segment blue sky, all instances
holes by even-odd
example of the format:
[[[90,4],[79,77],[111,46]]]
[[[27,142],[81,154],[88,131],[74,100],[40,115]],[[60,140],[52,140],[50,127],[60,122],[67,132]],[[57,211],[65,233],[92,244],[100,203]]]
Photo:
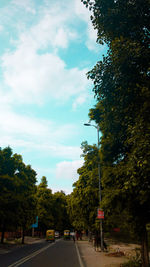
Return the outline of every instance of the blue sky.
[[[37,173],[38,184],[42,176],[46,176],[48,181],[48,185],[54,192],[62,190],[69,194],[72,190],[72,184],[78,179],[77,170],[84,163],[80,156],[82,152],[80,148],[81,142],[87,140],[90,145],[97,142],[97,134],[94,127],[86,127],[82,125],[89,120],[88,115],[89,110],[95,103],[91,82],[87,80],[86,74],[106,52],[106,46],[101,46],[96,44],[96,33],[91,24],[89,11],[85,7],[79,0],[0,0],[0,130],[0,146],[3,148],[9,145],[13,149],[13,153],[18,153],[22,155],[25,164],[30,164]]]

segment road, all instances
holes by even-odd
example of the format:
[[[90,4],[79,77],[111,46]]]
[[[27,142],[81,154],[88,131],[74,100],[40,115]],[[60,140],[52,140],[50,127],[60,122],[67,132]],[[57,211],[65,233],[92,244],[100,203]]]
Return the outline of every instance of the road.
[[[73,241],[67,241],[60,239],[53,243],[46,242],[46,241],[38,243],[27,245],[23,247],[14,250],[8,253],[0,255],[0,267],[81,267],[76,247]]]

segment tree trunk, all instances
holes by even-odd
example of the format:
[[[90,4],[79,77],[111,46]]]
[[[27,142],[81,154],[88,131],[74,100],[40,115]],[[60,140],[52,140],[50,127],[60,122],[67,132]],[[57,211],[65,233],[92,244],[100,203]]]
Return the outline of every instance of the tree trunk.
[[[3,223],[2,231],[1,240],[1,244],[5,243],[4,242],[5,227]]]
[[[146,225],[143,226],[142,237],[141,251],[142,261],[142,267],[149,267],[149,258],[148,245],[148,241],[147,234]]]
[[[25,230],[23,226],[22,235],[22,244],[24,244],[24,242]]]

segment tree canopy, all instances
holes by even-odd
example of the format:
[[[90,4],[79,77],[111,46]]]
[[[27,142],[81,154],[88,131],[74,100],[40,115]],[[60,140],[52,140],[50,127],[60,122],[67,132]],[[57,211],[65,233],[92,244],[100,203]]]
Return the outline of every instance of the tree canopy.
[[[12,149],[9,147],[4,148],[0,150],[0,189],[1,193],[0,200],[0,225],[2,232],[1,242],[3,242],[5,230],[9,230],[20,226],[23,230],[32,223],[35,215],[35,209],[36,205],[34,196],[36,191],[36,172],[32,169],[30,165],[26,166],[23,162],[21,155],[15,154],[13,155]],[[24,234],[23,236],[22,242],[24,242]]]
[[[101,141],[101,166],[103,197],[102,201],[105,211],[110,213],[116,209],[126,211],[128,215],[127,219],[132,218],[132,223],[136,231],[140,236],[142,244],[142,254],[143,266],[148,266],[148,253],[146,231],[146,225],[150,220],[150,181],[149,177],[150,173],[150,164],[149,160],[150,152],[150,119],[149,115],[150,107],[149,74],[150,68],[149,64],[150,60],[149,37],[149,26],[150,17],[148,0],[136,0],[132,1],[128,0],[97,0],[89,1],[82,1],[91,11],[91,19],[94,27],[97,31],[97,41],[99,44],[106,43],[108,48],[107,56],[103,56],[103,60],[99,61],[92,70],[88,72],[88,78],[92,80],[94,85],[93,90],[98,103],[90,110],[89,115],[90,119],[95,121],[99,126],[102,134]]]
[[[26,230],[31,230],[31,225],[34,224],[36,216],[38,216],[38,226],[37,230],[45,235],[47,229],[54,229],[61,232],[65,229],[72,228],[67,212],[67,197],[63,191],[52,193],[52,190],[48,186],[47,178],[44,175],[41,179],[40,183],[36,185],[37,180],[36,177],[36,173],[30,165],[26,165],[23,161],[22,156],[17,154],[13,154],[11,147],[7,147],[3,149],[0,148],[0,192],[1,190],[0,199],[0,230],[2,233],[1,240],[2,244],[4,240],[4,235],[5,231],[18,231],[20,228],[22,232],[22,243],[24,243],[24,236]]]

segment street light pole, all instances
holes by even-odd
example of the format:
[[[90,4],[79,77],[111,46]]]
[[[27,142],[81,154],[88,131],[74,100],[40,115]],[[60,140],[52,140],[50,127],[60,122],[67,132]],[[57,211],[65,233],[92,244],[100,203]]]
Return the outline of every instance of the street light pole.
[[[101,202],[101,182],[100,169],[100,161],[98,157],[98,169],[99,183],[99,205]],[[99,139],[99,128],[97,125],[96,129],[97,127],[97,131],[98,143],[98,152],[100,147],[99,148],[100,144]]]
[[[101,192],[101,182],[100,167],[100,160],[98,156],[98,169],[99,185],[99,207],[101,204],[101,199],[102,201]],[[84,123],[85,126],[92,126],[96,128],[97,130],[97,136],[98,142],[97,141],[98,152],[100,148],[99,134],[99,130],[100,130],[98,125],[93,125],[89,123]],[[100,219],[100,229],[101,245],[101,251],[105,250],[104,249],[103,244],[103,230],[102,219]]]

